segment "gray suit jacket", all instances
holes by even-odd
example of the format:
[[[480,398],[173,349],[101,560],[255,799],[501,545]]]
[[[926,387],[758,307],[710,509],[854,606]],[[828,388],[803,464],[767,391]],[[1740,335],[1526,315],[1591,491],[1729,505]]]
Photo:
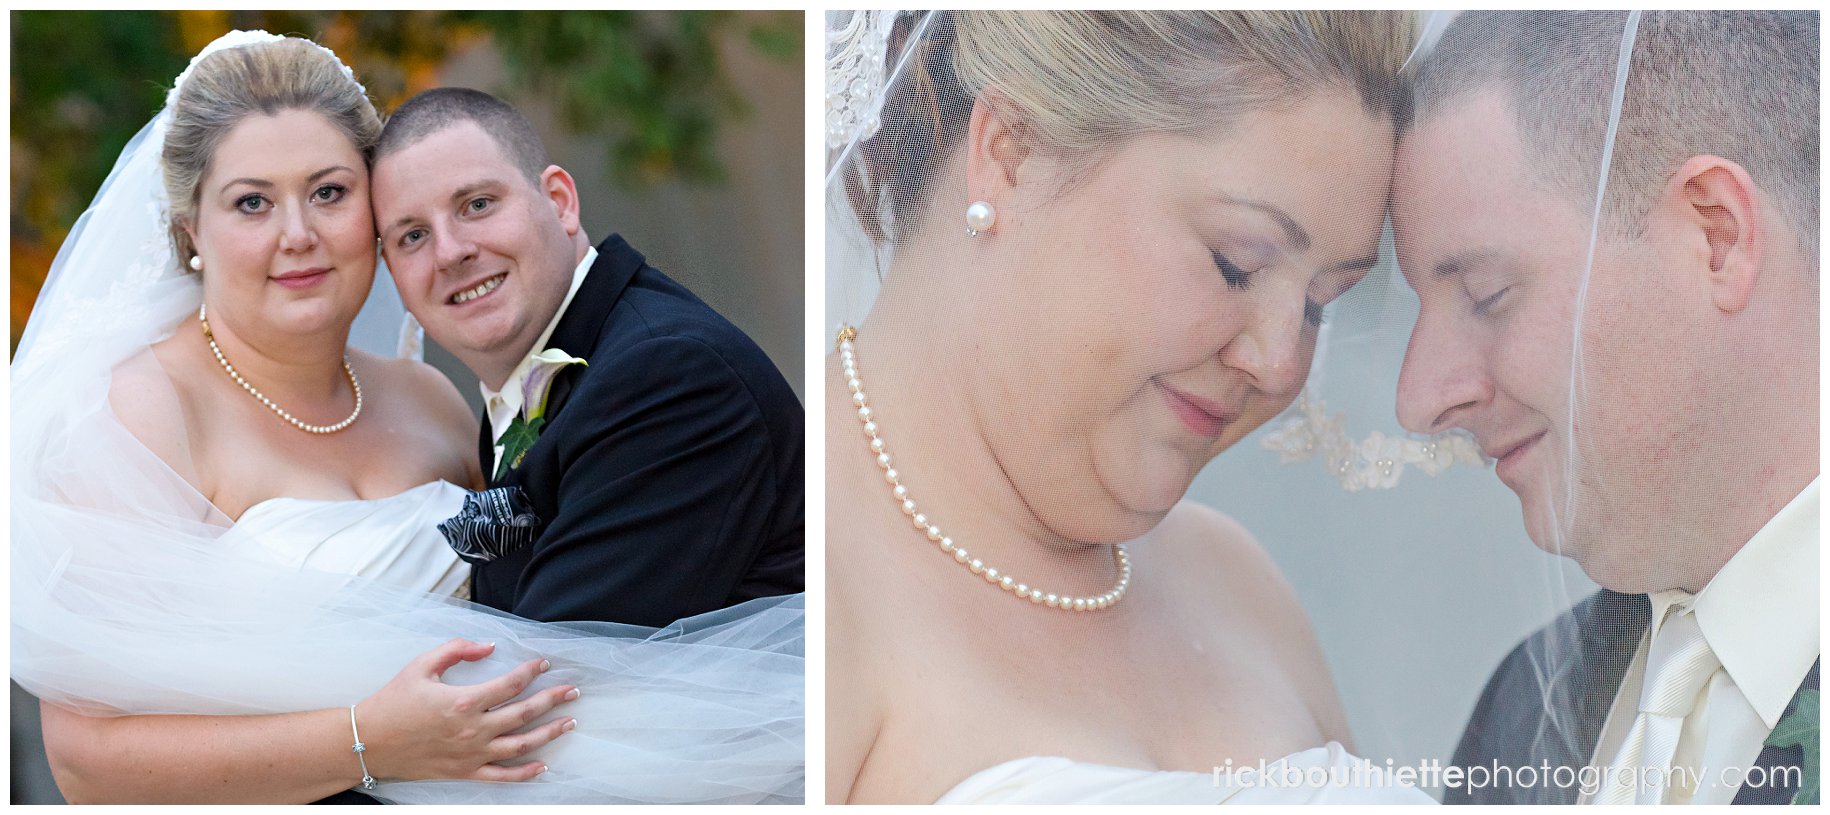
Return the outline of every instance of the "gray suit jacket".
[[[1516,647],[1492,674],[1450,763],[1482,776],[1495,767],[1569,767],[1576,771],[1589,765],[1608,713],[1650,619],[1650,606],[1646,595],[1626,595],[1604,590],[1584,600]],[[1489,784],[1476,790],[1467,786],[1445,790],[1444,804],[1574,804],[1580,795],[1579,787],[1545,782],[1530,786]],[[1797,787],[1742,785],[1734,800],[1735,804],[1788,804]],[[1804,766],[1802,747],[1767,747],[1754,760],[1754,765],[1768,768]],[[1819,666],[1815,663],[1786,711],[1790,714],[1804,691],[1818,689]]]

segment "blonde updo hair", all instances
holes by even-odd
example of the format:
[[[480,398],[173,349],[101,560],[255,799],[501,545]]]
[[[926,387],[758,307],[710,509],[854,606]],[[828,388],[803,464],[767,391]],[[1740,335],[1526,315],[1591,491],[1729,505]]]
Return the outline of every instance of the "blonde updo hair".
[[[165,187],[170,204],[170,233],[181,269],[196,250],[184,227],[195,219],[201,181],[208,172],[216,148],[235,126],[251,114],[275,115],[283,111],[301,110],[319,113],[347,136],[367,163],[379,137],[381,122],[373,104],[333,54],[304,39],[287,39],[226,49],[206,57],[191,69],[171,106],[171,118],[161,153]]]
[[[1415,41],[1416,16],[1399,11],[1192,11],[1114,12],[969,11],[936,13],[920,42],[910,44],[911,17],[898,20],[887,49],[892,64],[907,51],[908,63],[884,107],[880,134],[863,144],[843,175],[847,196],[866,233],[876,242],[895,242],[913,229],[937,167],[961,145],[975,99],[994,90],[1000,113],[1014,118],[1030,146],[1082,170],[1127,139],[1150,133],[1198,134],[1226,128],[1258,109],[1295,102],[1332,89],[1357,94],[1368,113],[1399,121],[1407,108],[1397,76]]]

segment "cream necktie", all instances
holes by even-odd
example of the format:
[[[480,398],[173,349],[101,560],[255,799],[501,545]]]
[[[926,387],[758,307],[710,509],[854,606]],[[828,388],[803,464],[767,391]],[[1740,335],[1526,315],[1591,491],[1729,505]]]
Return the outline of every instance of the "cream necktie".
[[[1604,804],[1655,804],[1664,802],[1672,786],[1671,765],[1685,723],[1721,662],[1710,649],[1692,611],[1673,614],[1660,628],[1651,645],[1636,718],[1593,802]]]

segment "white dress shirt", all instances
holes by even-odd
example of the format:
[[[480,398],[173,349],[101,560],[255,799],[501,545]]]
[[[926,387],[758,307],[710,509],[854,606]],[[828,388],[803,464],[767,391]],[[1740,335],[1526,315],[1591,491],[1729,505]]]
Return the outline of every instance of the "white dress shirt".
[[[1709,682],[1705,700],[1686,718],[1672,765],[1699,769],[1696,790],[1672,789],[1665,803],[1728,804],[1820,652],[1818,480],[1814,480],[1776,515],[1695,595],[1676,589],[1650,593],[1652,623],[1625,675],[1596,748],[1592,765],[1608,769],[1635,721],[1650,643],[1668,614],[1694,613],[1708,645],[1722,663]]]
[[[546,349],[551,336],[577,293],[598,256],[594,247],[589,248],[575,270],[569,290],[549,323],[531,347],[527,356],[512,370],[500,390],[493,390],[479,382],[493,439],[500,440],[523,406],[524,396],[522,387],[532,368],[534,357]],[[486,478],[492,476],[499,464],[505,446],[496,443],[490,470],[484,474]],[[559,349],[567,351],[576,349]]]

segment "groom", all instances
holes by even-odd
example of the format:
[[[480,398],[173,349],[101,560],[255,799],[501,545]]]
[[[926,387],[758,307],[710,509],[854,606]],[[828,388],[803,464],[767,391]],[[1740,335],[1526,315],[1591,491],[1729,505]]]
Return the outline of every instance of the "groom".
[[[372,162],[373,204],[385,259],[405,304],[433,338],[479,377],[486,402],[478,452],[491,488],[439,528],[473,567],[472,600],[525,618],[548,621],[606,621],[654,626],[758,598],[803,590],[803,410],[770,360],[748,337],[613,234],[594,248],[580,225],[580,199],[571,175],[551,163],[532,125],[508,104],[480,91],[443,87],[414,96],[390,116]]]
[[[1816,12],[1648,12],[1639,18],[1591,272],[1585,281],[1593,200],[1626,14],[1462,13],[1417,73],[1415,116],[1398,149],[1393,212],[1400,267],[1422,302],[1398,386],[1400,420],[1412,431],[1470,430],[1519,499],[1528,533],[1539,547],[1573,558],[1603,588],[1513,650],[1490,680],[1453,759],[1462,768],[1570,767],[1604,782],[1591,792],[1547,780],[1446,790],[1449,803],[1781,803],[1815,799],[1818,754],[1818,24]],[[1672,766],[1697,767],[1696,783],[1611,787],[1605,781],[1660,778]],[[1571,360],[1580,358],[1583,387],[1571,401]],[[1577,295],[1586,284],[1586,311],[1576,317]]]

